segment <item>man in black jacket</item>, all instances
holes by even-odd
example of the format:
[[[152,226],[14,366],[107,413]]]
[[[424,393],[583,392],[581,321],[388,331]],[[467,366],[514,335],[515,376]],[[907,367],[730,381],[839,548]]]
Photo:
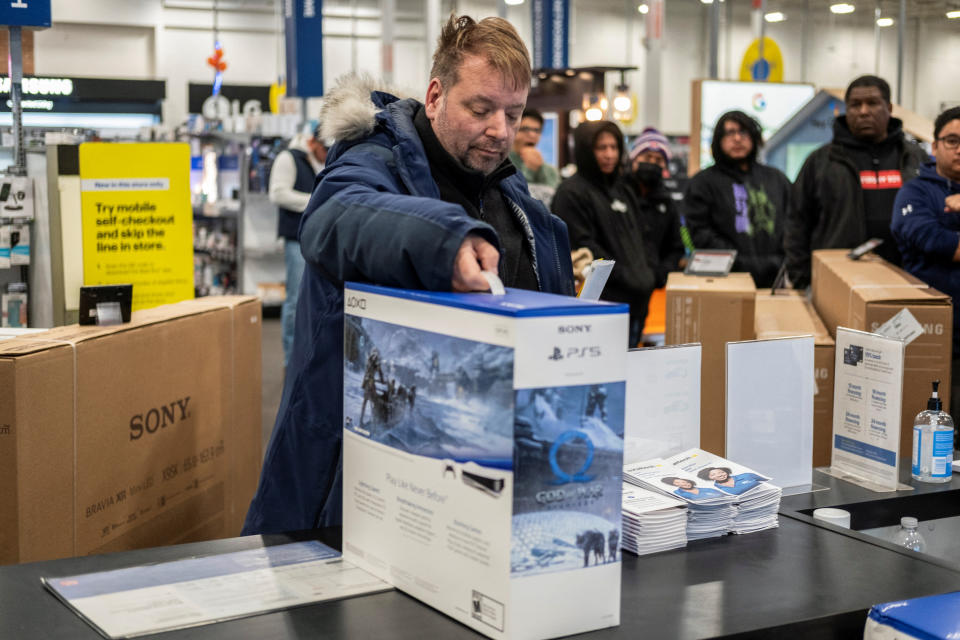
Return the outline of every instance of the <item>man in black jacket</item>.
[[[642,229],[646,242],[647,256],[656,277],[656,288],[664,287],[669,273],[683,267],[685,250],[681,235],[680,217],[674,200],[664,184],[664,178],[669,176],[667,169],[671,156],[668,140],[658,131],[651,127],[646,129],[634,140],[629,153],[631,170],[625,177],[625,181],[637,199]]]
[[[782,248],[783,228],[790,192],[790,182],[781,171],[757,162],[757,154],[763,143],[760,124],[743,111],[732,111],[720,116],[713,133],[712,150],[715,164],[701,171],[688,182],[682,206],[683,213],[695,247],[699,249],[736,249],[737,255],[733,270],[750,272],[757,287],[771,287],[784,258]]]
[[[655,276],[647,260],[644,239],[638,213],[638,206],[632,192],[619,181],[624,148],[623,137],[617,125],[608,121],[582,123],[574,132],[575,154],[577,173],[560,184],[553,201],[553,212],[567,223],[571,247],[587,247],[596,258],[613,258],[616,262],[601,299],[630,304],[629,347],[636,347],[641,337],[650,297],[655,285]]]
[[[813,250],[824,248],[852,248],[874,237],[885,240],[876,253],[897,265],[901,264],[901,257],[889,228],[894,201],[901,185],[914,178],[928,156],[919,146],[904,137],[901,120],[891,117],[890,88],[886,81],[876,76],[861,76],[850,84],[845,94],[846,113],[835,119],[833,140],[812,153],[806,160],[793,186],[792,202],[787,218],[784,242],[790,279],[794,287],[801,288],[810,283],[810,257]]]

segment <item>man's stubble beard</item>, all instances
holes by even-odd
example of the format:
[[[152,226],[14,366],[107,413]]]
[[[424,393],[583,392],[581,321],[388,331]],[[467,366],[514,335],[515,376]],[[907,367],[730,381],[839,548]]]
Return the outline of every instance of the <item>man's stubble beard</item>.
[[[472,140],[467,142],[467,146],[462,153],[456,148],[448,148],[443,142],[443,138],[449,139],[453,144],[461,137],[447,126],[447,104],[446,95],[441,100],[440,108],[435,120],[437,137],[441,142],[441,146],[462,165],[467,168],[478,171],[486,175],[490,174],[505,160],[510,144],[498,150],[500,156],[488,166],[479,166],[470,159],[471,144]]]

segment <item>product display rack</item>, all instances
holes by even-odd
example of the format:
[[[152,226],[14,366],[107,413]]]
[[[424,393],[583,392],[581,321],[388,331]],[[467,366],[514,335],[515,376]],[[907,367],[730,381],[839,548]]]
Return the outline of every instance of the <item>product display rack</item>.
[[[241,192],[243,158],[248,137],[241,135],[210,132],[190,135],[191,153],[190,177],[193,215],[195,296],[236,294],[239,290],[239,279],[242,251],[239,241],[239,222],[243,207]]]
[[[28,286],[30,279],[30,264],[12,264],[6,267],[0,266],[0,299],[3,305],[2,314],[3,319],[2,327],[30,327],[30,318],[28,300],[29,293]],[[17,236],[21,232],[14,230],[20,227],[25,227],[29,236],[33,236],[33,218],[16,218],[6,217],[0,210],[0,239],[12,235]]]
[[[268,200],[269,171],[276,154],[282,148],[282,139],[273,137],[219,132],[191,133],[191,190],[193,195],[195,294],[199,296],[245,293],[261,297],[265,306],[279,306],[283,301],[284,262],[283,245],[276,232],[277,207]]]
[[[285,297],[285,265],[283,240],[277,236],[277,206],[269,200],[269,181],[271,168],[278,153],[286,148],[285,139],[278,137],[253,135],[246,149],[242,188],[243,212],[240,234],[243,256],[240,279],[242,293],[260,297],[265,308],[279,308]]]

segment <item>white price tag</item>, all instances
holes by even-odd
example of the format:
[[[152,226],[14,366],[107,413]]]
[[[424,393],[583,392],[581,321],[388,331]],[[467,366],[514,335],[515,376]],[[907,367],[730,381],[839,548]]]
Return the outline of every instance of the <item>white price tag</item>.
[[[615,260],[601,259],[596,259],[582,271],[586,279],[578,296],[585,300],[598,301],[600,297],[615,264]]]
[[[495,274],[489,271],[482,271],[481,273],[487,280],[491,294],[496,295],[505,295],[505,288],[499,277]]]
[[[876,333],[888,337],[903,340],[906,347],[909,344],[925,332],[922,326],[908,309],[904,308],[876,330]]]

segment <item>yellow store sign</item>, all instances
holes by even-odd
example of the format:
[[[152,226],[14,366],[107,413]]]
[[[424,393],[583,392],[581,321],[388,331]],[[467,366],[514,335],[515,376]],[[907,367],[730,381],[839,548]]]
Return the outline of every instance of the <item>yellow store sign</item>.
[[[79,150],[81,189],[84,285],[133,283],[133,311],[194,298],[192,212],[189,186],[190,146],[183,143],[83,143]]]

